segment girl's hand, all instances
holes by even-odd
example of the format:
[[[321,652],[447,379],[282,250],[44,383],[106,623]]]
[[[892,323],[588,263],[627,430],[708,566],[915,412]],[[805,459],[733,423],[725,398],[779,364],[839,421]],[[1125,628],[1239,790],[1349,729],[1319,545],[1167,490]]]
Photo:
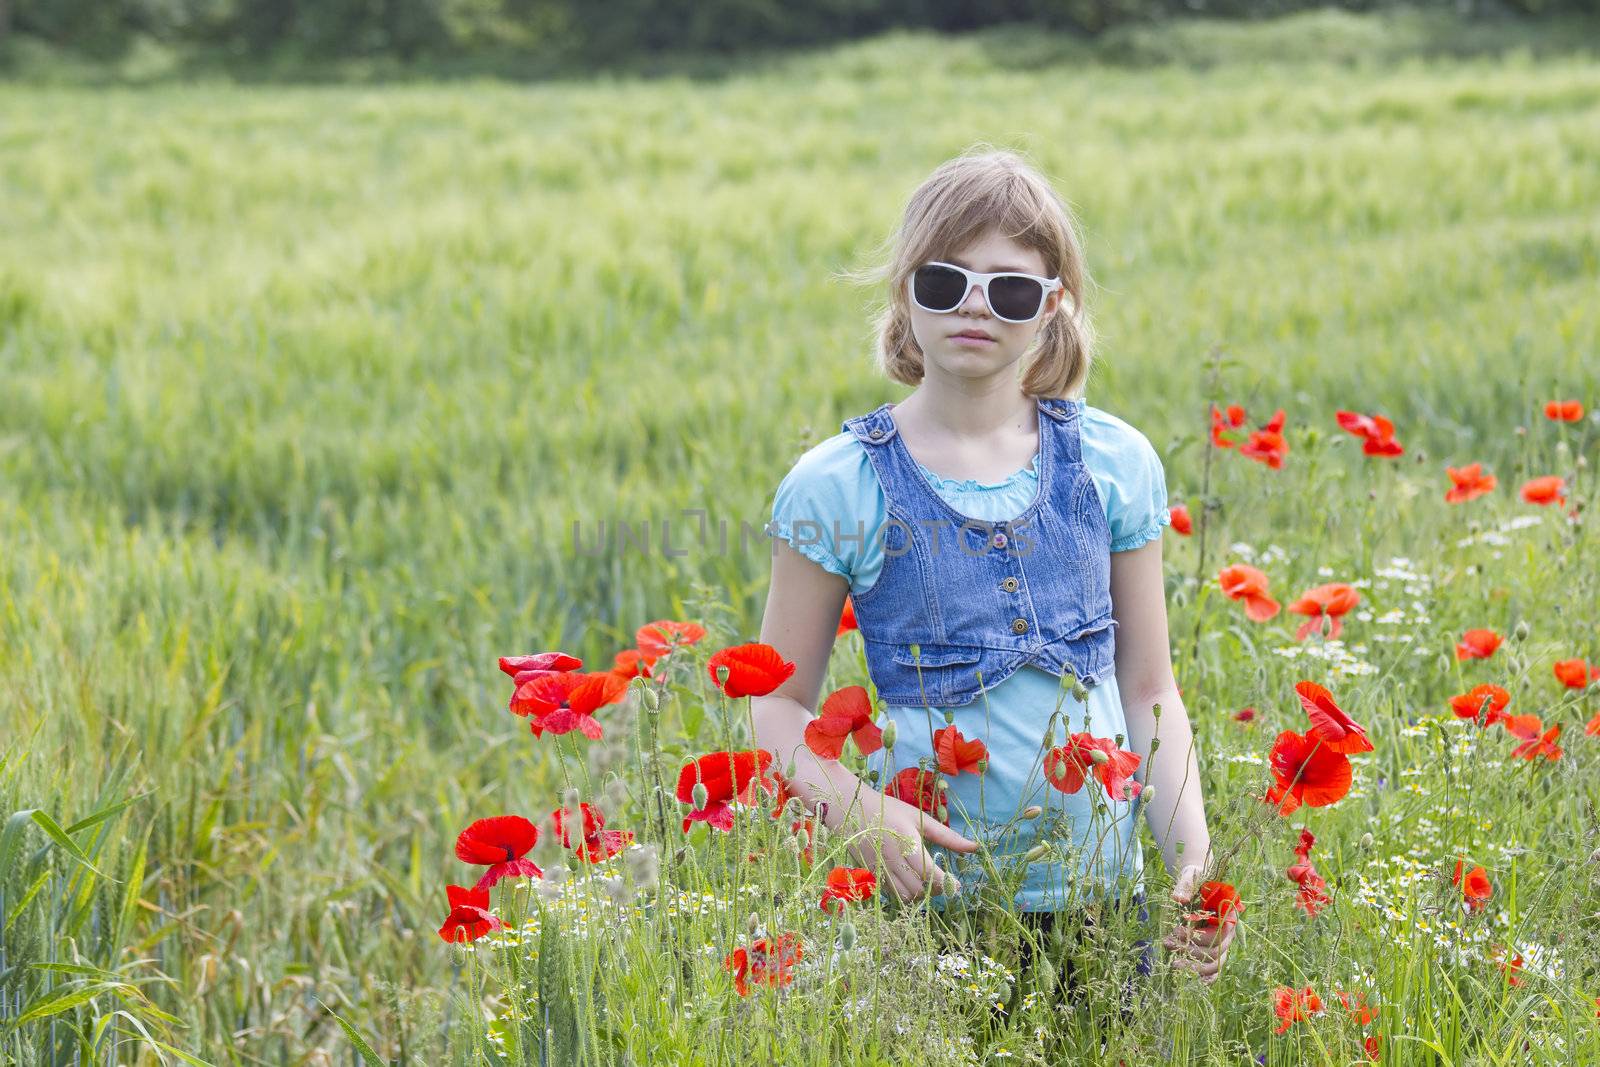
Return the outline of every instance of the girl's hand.
[[[1236,931],[1237,918],[1230,914],[1218,925],[1187,919],[1181,912],[1174,930],[1164,940],[1163,944],[1171,954],[1170,965],[1175,969],[1193,972],[1208,984],[1213,983],[1219,974]],[[1196,865],[1187,865],[1182,869],[1171,893],[1171,899],[1180,904],[1189,904],[1195,895],[1202,876],[1202,869]]]
[[[914,806],[891,796],[868,790],[863,792],[859,822],[844,829],[855,836],[846,849],[859,864],[875,873],[880,886],[892,891],[901,901],[916,899],[926,892],[936,896],[960,892],[959,880],[936,865],[925,843],[932,843],[958,852],[969,853],[977,851],[978,845]],[[835,829],[826,810],[822,816],[825,824]]]

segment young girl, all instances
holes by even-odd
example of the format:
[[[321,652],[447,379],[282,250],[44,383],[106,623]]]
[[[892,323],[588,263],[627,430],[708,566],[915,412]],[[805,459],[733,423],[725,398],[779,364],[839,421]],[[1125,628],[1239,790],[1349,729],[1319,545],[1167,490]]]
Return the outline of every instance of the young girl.
[[[1142,863],[1130,800],[1109,796],[1095,778],[1072,794],[1046,782],[1042,757],[1052,715],[1060,708],[1053,744],[1082,731],[1145,757],[1137,777],[1153,792],[1143,808],[1182,903],[1193,897],[1211,850],[1189,723],[1172,674],[1159,533],[1169,520],[1162,463],[1139,430],[1081,400],[1093,342],[1083,305],[1085,273],[1075,219],[1044,178],[1015,153],[1001,151],[959,156],[936,169],[911,196],[886,269],[889,303],[879,323],[879,364],[893,380],[915,387],[907,398],[845,421],[841,432],[804,453],[776,490],[772,518],[773,567],[761,638],[797,666],[786,685],[752,703],[758,743],[795,770],[790,787],[832,827],[861,831],[851,850],[900,899],[960,892],[951,863],[936,866],[930,846],[964,855],[984,840],[995,858],[1021,863],[1041,823],[1070,828],[1069,859],[1030,863],[1014,904],[1023,912],[1054,913],[1101,893],[1138,898]],[[868,672],[896,732],[895,747],[869,756],[876,786],[808,750],[803,732],[815,709],[847,593],[864,643]],[[933,732],[947,723],[988,748],[984,773],[946,775],[949,826],[885,790],[899,769],[935,764]],[[1225,956],[1234,927],[1210,928],[1181,919],[1166,941],[1175,965],[1213,980]],[[1060,821],[1018,818],[1031,804],[1064,814]]]

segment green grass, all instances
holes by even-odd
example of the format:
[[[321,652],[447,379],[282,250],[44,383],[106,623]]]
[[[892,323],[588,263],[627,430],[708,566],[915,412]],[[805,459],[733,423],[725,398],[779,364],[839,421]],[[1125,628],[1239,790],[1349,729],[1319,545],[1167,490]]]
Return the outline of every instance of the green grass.
[[[894,35],[720,78],[253,88],[217,81],[99,89],[0,85],[0,532],[0,814],[40,809],[64,829],[137,798],[70,836],[80,861],[31,820],[17,823],[14,867],[0,872],[0,1021],[79,989],[85,1000],[0,1033],[0,1050],[24,1062],[73,1062],[82,1041],[145,1043],[122,1008],[161,1041],[214,1062],[279,1063],[352,1046],[327,1004],[386,1056],[426,1064],[469,1055],[477,1032],[458,953],[437,940],[453,835],[474,816],[552,808],[561,776],[505,708],[495,655],[561,647],[603,664],[653,618],[701,617],[724,643],[753,638],[765,592],[766,553],[693,546],[688,508],[759,528],[778,480],[803,448],[899,391],[871,373],[869,318],[876,297],[833,276],[863,263],[929,169],[979,138],[1028,150],[1082,213],[1103,347],[1087,396],[1145,431],[1163,456],[1173,500],[1199,501],[1211,347],[1228,356],[1217,399],[1290,414],[1287,469],[1224,463],[1215,490],[1222,541],[1288,550],[1269,570],[1281,595],[1408,557],[1433,580],[1416,640],[1445,653],[1464,626],[1530,624],[1532,635],[1500,669],[1375,649],[1380,674],[1346,683],[1381,744],[1354,797],[1319,822],[1342,919],[1301,932],[1283,896],[1284,841],[1265,838],[1236,873],[1257,945],[1213,991],[1183,988],[1147,1028],[1111,1029],[1128,1050],[1160,1035],[1172,1057],[1310,1062],[1320,1046],[1268,1036],[1272,985],[1348,978],[1337,961],[1358,960],[1385,993],[1386,1053],[1399,1062],[1524,1062],[1531,1031],[1595,1050],[1593,926],[1596,760],[1578,698],[1559,703],[1550,660],[1600,656],[1593,523],[1508,532],[1509,546],[1460,545],[1470,516],[1491,523],[1534,510],[1513,497],[1522,478],[1565,470],[1595,499],[1595,423],[1556,429],[1538,412],[1557,395],[1600,404],[1600,62],[1511,24],[1480,48],[1439,49],[1405,17],[1329,16],[1249,28],[1177,24],[1086,55],[1082,43]],[[1285,627],[1252,628],[1194,577],[1196,547],[1167,535],[1173,631],[1218,822],[1261,787],[1262,768],[1225,758],[1265,750],[1271,730],[1295,725]],[[1402,953],[1354,899],[1367,862],[1419,848],[1432,866],[1464,838],[1531,850],[1490,864],[1519,939],[1559,947],[1567,973],[1508,991],[1492,968],[1444,966],[1422,938]],[[1477,681],[1527,677],[1526,709],[1566,723],[1567,758],[1546,768],[1488,769],[1401,729]],[[719,949],[690,982],[705,1014],[651,1020],[636,1055],[733,1054],[718,1019],[735,1001],[715,963],[744,928],[738,917],[639,934],[639,959],[686,941]],[[686,556],[575,552],[601,519],[673,524]],[[1334,408],[1383,411],[1397,422],[1409,455],[1389,467],[1361,459],[1333,423]],[[1479,460],[1500,476],[1495,500],[1447,510],[1443,466]],[[1376,784],[1417,764],[1420,784],[1463,808],[1448,819]],[[980,1018],[981,1004],[889,993],[915,1019]],[[863,944],[914,936],[914,922],[861,917]],[[1254,701],[1272,724],[1243,736],[1226,713]],[[618,982],[612,1001],[643,1013],[658,990]],[[802,1020],[772,1008],[766,1033],[798,1043]],[[1353,47],[1315,59],[1331,19]],[[708,843],[704,883],[733,894]],[[624,772],[624,730],[596,762]],[[1405,896],[1406,907],[1437,904],[1437,878]],[[857,670],[842,644],[836,683]]]

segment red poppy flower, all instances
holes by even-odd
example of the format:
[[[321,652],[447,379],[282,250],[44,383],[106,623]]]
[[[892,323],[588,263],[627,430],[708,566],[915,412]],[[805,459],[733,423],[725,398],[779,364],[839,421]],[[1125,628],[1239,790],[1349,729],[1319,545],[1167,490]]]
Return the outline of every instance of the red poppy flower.
[[[639,650],[653,664],[655,660],[670,654],[675,650],[695,644],[705,636],[706,630],[701,624],[691,621],[657,620],[641,626],[636,632],[635,642]]]
[[[573,850],[579,860],[590,863],[600,862],[621,852],[634,842],[633,831],[604,830],[605,818],[599,810],[584,801],[580,806],[581,818],[579,827],[572,826],[574,814],[569,808],[563,807],[553,811],[552,818],[555,832],[563,847]],[[578,830],[578,845],[573,844],[573,830]]]
[[[1446,472],[1452,483],[1452,487],[1444,494],[1447,503],[1461,503],[1474,499],[1491,491],[1497,486],[1497,480],[1495,475],[1482,473],[1482,463],[1474,463],[1462,468],[1447,467]]]
[[[1232,715],[1233,720],[1240,723],[1247,724],[1251,723],[1256,717],[1256,710],[1252,707],[1245,707]]]
[[[1521,954],[1515,954],[1511,960],[1506,960],[1504,946],[1497,946],[1493,951],[1493,958],[1511,986],[1519,986],[1524,983],[1519,974],[1525,964]]]
[[[1275,616],[1280,608],[1280,604],[1268,595],[1268,579],[1264,572],[1247,564],[1235,564],[1224,568],[1219,572],[1218,579],[1222,592],[1231,599],[1244,601],[1247,617],[1256,622],[1263,622]]]
[[[948,824],[948,806],[939,787],[943,779],[935,771],[914,767],[900,770],[885,789],[885,793],[926,812],[942,823]]]
[[[1244,906],[1235,887],[1229,883],[1218,881],[1209,881],[1199,886],[1197,908],[1194,912],[1186,913],[1184,918],[1191,922],[1214,928],[1221,926],[1233,926],[1243,914]]]
[[[1299,989],[1283,986],[1274,989],[1274,1011],[1280,1022],[1274,1033],[1281,1035],[1286,1032],[1294,1022],[1307,1020],[1310,1015],[1322,1013],[1323,1007],[1322,1002],[1310,986]]]
[[[1330,639],[1337,638],[1341,632],[1342,616],[1360,603],[1360,594],[1354,587],[1346,583],[1329,583],[1312,588],[1288,606],[1287,611],[1308,616],[1308,620],[1298,628],[1295,635],[1297,640],[1304,640],[1313,630],[1322,631],[1324,618],[1330,620],[1325,636]]]
[[[835,636],[840,636],[847,632],[859,630],[852,599],[848,594],[845,599]]]
[[[1370,416],[1342,410],[1336,412],[1336,418],[1341,428],[1354,435],[1364,439],[1363,452],[1368,455],[1397,456],[1403,454],[1403,448],[1394,438],[1394,424],[1382,415]]]
[[[1563,728],[1559,724],[1540,735],[1542,724],[1538,716],[1510,716],[1505,723],[1507,731],[1524,740],[1511,751],[1511,757],[1532,761],[1542,756],[1549,761],[1556,761],[1565,751],[1555,743]]]
[[[531,732],[538,738],[546,731],[560,736],[578,729],[591,740],[603,737],[603,727],[592,715],[601,707],[619,702],[626,697],[629,680],[611,671],[588,673],[571,672],[542,674],[519,687],[523,706],[529,709]]]
[[[1336,994],[1354,1022],[1360,1026],[1365,1026],[1377,1017],[1378,1009],[1367,1002],[1360,992],[1352,993],[1338,990]]]
[[[1452,883],[1461,888],[1463,898],[1471,911],[1481,910],[1492,896],[1493,888],[1486,871],[1482,866],[1475,866],[1468,871],[1465,867],[1465,862],[1458,859],[1452,877]]]
[[[1297,885],[1296,905],[1306,912],[1309,917],[1315,918],[1321,909],[1331,902],[1325,881],[1316,870],[1308,855],[1315,842],[1314,836],[1307,830],[1303,829],[1294,851],[1298,860],[1285,871],[1286,877]]]
[[[567,671],[574,670],[582,666],[582,659],[561,652],[553,651],[531,655],[499,657],[498,664],[500,670],[517,680],[519,675],[535,671]]]
[[[1503,713],[1510,700],[1510,693],[1500,686],[1489,684],[1480,684],[1467,693],[1451,697],[1450,702],[1453,713],[1456,717],[1464,719],[1477,719],[1486,699],[1490,702],[1481,725],[1486,727],[1502,721],[1507,717]]]
[[[1239,454],[1275,469],[1280,469],[1289,450],[1288,444],[1282,433],[1286,414],[1279,408],[1270,421],[1261,428],[1251,432],[1246,442],[1240,446]]]
[[[527,716],[545,709],[532,694],[531,686],[533,682],[548,675],[561,674],[577,670],[583,662],[580,658],[559,652],[545,652],[540,654],[499,658],[498,665],[501,671],[511,676],[516,687],[510,699],[509,707],[512,712],[520,716]]]
[[[1110,800],[1117,801],[1130,800],[1138,796],[1142,785],[1130,777],[1142,761],[1142,757],[1133,753],[1119,750],[1113,740],[1094,737],[1087,733],[1076,733],[1069,736],[1067,744],[1054,747],[1045,756],[1043,768],[1046,781],[1064,793],[1073,794],[1082,788],[1087,775],[1091,773],[1102,783]]]
[[[1589,667],[1582,658],[1554,662],[1553,670],[1557,679],[1568,688],[1581,689],[1590,681],[1600,679],[1600,663]]]
[[[1347,754],[1372,751],[1373,747],[1363,728],[1338,707],[1329,691],[1321,685],[1304,679],[1296,684],[1295,689],[1311,724],[1308,736],[1321,741],[1329,751]]]
[[[875,891],[876,877],[871,870],[863,868],[846,868],[840,865],[827,874],[827,884],[820,901],[820,907],[825,912],[843,910],[843,904],[869,900]]]
[[[701,756],[681,767],[675,795],[681,803],[693,804],[695,784],[704,784],[707,796],[705,807],[693,808],[683,820],[683,829],[686,833],[693,822],[704,821],[725,832],[733,829],[732,803],[752,804],[757,787],[774,795],[780,788],[768,771],[774,757],[767,749],[735,751],[718,751]]]
[[[521,816],[508,815],[477,820],[459,834],[455,846],[456,857],[466,863],[487,866],[487,870],[475,885],[475,889],[487,889],[506,877],[542,877],[542,870],[531,860],[524,858],[538,841],[538,829],[534,824]]]
[[[1319,807],[1334,804],[1347,794],[1353,781],[1353,770],[1346,755],[1333,751],[1317,738],[1286,731],[1280,734],[1269,755],[1269,764],[1276,783],[1265,796],[1266,802],[1276,804],[1281,814],[1287,816],[1302,806]]]
[[[980,773],[980,762],[986,760],[988,755],[987,748],[982,740],[970,740],[963,737],[953,723],[935,732],[933,736],[933,748],[937,758],[939,770],[947,775],[954,776],[964,772]]]
[[[1489,658],[1502,643],[1502,637],[1491,629],[1469,629],[1463,633],[1461,640],[1456,644],[1456,653],[1458,660]]]
[[[653,661],[634,647],[616,652],[610,673],[626,680],[635,677],[650,678]]]
[[[866,689],[858,684],[836,690],[824,700],[818,717],[807,723],[804,733],[805,744],[815,754],[826,759],[838,759],[842,753],[845,739],[852,736],[860,753],[867,755],[882,748],[882,731],[873,721],[870,700]]]
[[[1192,519],[1186,505],[1180,504],[1171,507],[1169,511],[1170,523],[1173,530],[1180,535],[1187,536],[1192,534]]]
[[[712,655],[708,662],[708,672],[714,684],[717,684],[718,667],[726,667],[728,672],[726,682],[718,685],[729,698],[767,695],[774,691],[795,673],[796,665],[783,659],[776,649],[766,643],[754,642],[722,649]]]
[[[783,933],[775,938],[759,938],[748,949],[741,947],[728,954],[723,961],[723,968],[732,972],[735,989],[740,996],[747,996],[750,983],[771,985],[778,988],[792,983],[794,966],[803,958],[803,948],[798,933]]]
[[[1528,503],[1543,506],[1554,503],[1564,505],[1566,501],[1566,489],[1564,479],[1558,475],[1548,475],[1530,479],[1521,486],[1519,493],[1522,500]]]
[[[504,923],[489,912],[490,894],[488,888],[468,888],[449,884],[446,888],[450,911],[438,932],[441,939],[447,942],[467,942],[476,940],[493,930],[502,928]]]
[[[1550,401],[1545,404],[1544,411],[1546,418],[1555,421],[1575,422],[1582,419],[1584,412],[1583,404],[1578,400],[1567,400],[1565,401]]]
[[[1363,1050],[1370,1061],[1375,1062],[1380,1061],[1382,1034],[1372,1034],[1365,1037],[1363,1044]]]
[[[1246,416],[1244,409],[1238,405],[1229,405],[1225,414],[1212,404],[1211,413],[1211,439],[1214,446],[1221,448],[1232,448],[1236,443],[1235,439],[1226,435],[1226,431],[1240,427],[1244,424]]]
[[[1593,736],[1600,736],[1600,713],[1598,713],[1586,724],[1585,731],[1586,735]]]

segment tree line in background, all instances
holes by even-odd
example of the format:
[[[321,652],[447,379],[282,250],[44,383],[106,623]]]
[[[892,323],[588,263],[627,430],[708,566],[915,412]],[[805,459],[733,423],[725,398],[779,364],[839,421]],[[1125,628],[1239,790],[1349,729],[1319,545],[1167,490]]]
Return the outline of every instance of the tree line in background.
[[[141,37],[171,44],[215,48],[243,56],[336,57],[382,55],[411,59],[513,50],[596,60],[670,50],[729,52],[745,48],[812,45],[906,27],[954,32],[1005,23],[1031,22],[1093,33],[1119,23],[1178,14],[1259,17],[1324,5],[1324,0],[983,0],[814,0],[800,5],[781,0],[0,0],[0,42],[11,35],[26,35],[94,57],[115,57]],[[1463,10],[1490,4],[1501,10],[1531,14],[1570,12],[1600,13],[1600,0],[1419,0],[1423,5]],[[1338,5],[1359,10],[1393,5],[1390,0],[1357,0]]]

